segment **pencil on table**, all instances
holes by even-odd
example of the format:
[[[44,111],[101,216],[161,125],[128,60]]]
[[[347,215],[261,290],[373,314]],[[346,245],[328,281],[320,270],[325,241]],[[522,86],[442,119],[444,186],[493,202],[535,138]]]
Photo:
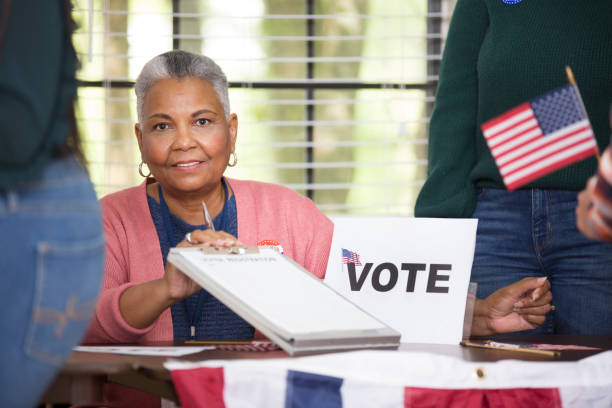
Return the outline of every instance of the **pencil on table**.
[[[462,346],[480,348],[499,350],[503,350],[521,352],[530,353],[555,357],[560,355],[560,351],[534,349],[532,348],[527,348],[518,344],[498,343],[492,342],[489,340],[484,343],[476,343],[469,341],[465,340],[460,343]]]

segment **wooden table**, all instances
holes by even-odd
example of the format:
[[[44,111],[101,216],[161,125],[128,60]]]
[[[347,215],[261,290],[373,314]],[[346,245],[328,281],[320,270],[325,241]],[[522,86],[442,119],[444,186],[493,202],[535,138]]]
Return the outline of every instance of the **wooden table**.
[[[156,395],[178,403],[178,399],[172,383],[170,374],[162,365],[169,358],[154,356],[136,356],[101,353],[74,352],[66,362],[61,371],[41,401],[48,404],[68,403],[73,404],[94,404],[103,402],[103,387],[106,382],[117,383]],[[458,345],[402,344],[398,349],[402,351],[419,351],[456,357],[468,361],[492,362],[509,359],[536,361],[575,361],[596,354],[603,350],[572,350],[562,351],[558,357],[503,350],[495,350],[463,347]],[[607,350],[612,349],[612,336],[539,335],[507,335],[494,337],[496,341],[517,343],[521,342],[532,343],[568,344],[597,347]],[[258,359],[287,358],[288,354],[283,351],[257,352],[206,350],[199,353],[173,358],[188,361],[200,361],[210,359]],[[182,343],[157,343],[146,345],[159,346],[182,345]]]

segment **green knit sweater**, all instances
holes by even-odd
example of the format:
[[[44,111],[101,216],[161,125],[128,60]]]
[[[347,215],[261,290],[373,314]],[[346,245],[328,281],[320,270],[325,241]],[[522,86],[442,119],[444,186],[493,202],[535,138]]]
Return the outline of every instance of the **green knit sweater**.
[[[608,114],[612,97],[612,0],[525,0],[513,5],[505,4],[500,0],[459,0],[452,19],[442,63],[436,101],[430,124],[428,155],[429,163],[428,176],[417,200],[415,216],[442,217],[470,217],[475,209],[477,186],[506,189],[480,129],[481,124],[513,107],[555,88],[567,84],[564,68],[567,64],[572,68],[581,93],[599,145],[602,150],[611,141]],[[580,190],[584,188],[587,178],[594,174],[597,165],[596,158],[590,158],[552,173],[529,184],[525,188]]]
[[[19,0],[10,2],[7,15],[1,14],[7,10],[0,6],[0,30],[4,30],[4,37],[0,47],[0,190],[14,187],[22,183],[35,180],[65,142],[71,129],[68,111],[76,96],[75,72],[77,65],[76,56],[70,45],[65,22],[64,0]],[[7,26],[1,27],[5,20]]]

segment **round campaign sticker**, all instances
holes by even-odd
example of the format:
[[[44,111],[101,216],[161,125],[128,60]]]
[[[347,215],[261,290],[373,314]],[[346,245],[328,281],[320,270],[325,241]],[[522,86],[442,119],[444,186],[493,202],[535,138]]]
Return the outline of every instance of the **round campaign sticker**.
[[[523,0],[502,0],[502,1],[504,4],[513,5],[521,2]]]
[[[278,241],[274,240],[269,240],[265,239],[267,240],[262,240],[256,243],[257,246],[265,246],[272,247],[281,254],[285,254],[283,248]]]

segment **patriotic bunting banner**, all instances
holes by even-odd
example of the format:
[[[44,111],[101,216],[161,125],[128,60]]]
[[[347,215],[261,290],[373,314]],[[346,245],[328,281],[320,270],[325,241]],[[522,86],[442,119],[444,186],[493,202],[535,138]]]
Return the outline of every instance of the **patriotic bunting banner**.
[[[595,138],[576,85],[567,85],[534,99],[482,124],[481,129],[508,190],[513,190],[549,173],[596,154],[598,150]]]
[[[531,362],[508,360],[493,363],[469,362],[453,357],[417,352],[377,351],[359,351],[289,359],[240,360],[192,362],[170,361],[164,365],[170,372],[183,408],[209,407],[324,408],[399,407],[468,407],[548,407],[553,408],[612,407],[612,350],[575,362]]]

